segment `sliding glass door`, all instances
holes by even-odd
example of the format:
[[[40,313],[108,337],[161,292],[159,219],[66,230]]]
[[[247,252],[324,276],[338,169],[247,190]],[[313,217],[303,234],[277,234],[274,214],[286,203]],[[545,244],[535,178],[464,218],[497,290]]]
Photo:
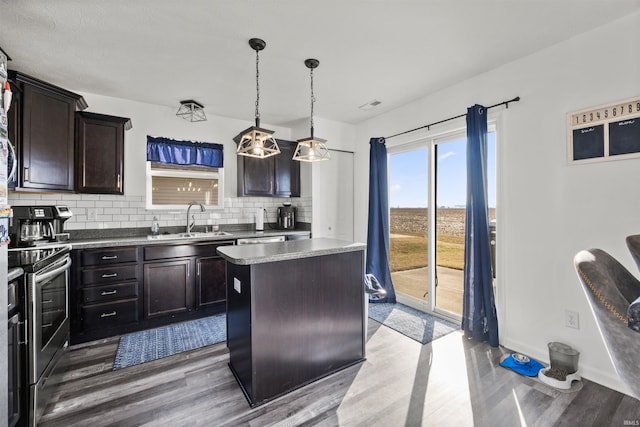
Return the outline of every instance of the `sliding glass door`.
[[[438,312],[451,317],[459,317],[462,313],[466,187],[466,131],[462,131],[404,146],[389,147],[390,259],[392,278],[399,301],[425,311]],[[496,134],[493,130],[488,136],[488,178],[489,214],[490,220],[495,220],[496,192],[496,181],[495,148]]]
[[[435,281],[434,298],[435,308],[461,316],[462,310],[464,256],[466,187],[466,137],[459,137],[455,139],[447,139],[436,141],[433,147],[435,154],[435,197],[437,209],[435,211]]]
[[[389,168],[390,184],[389,188],[390,222],[390,265],[394,287],[397,293],[423,303],[427,303],[428,277],[428,260],[427,256],[428,238],[428,149],[424,146],[390,154],[389,159]]]

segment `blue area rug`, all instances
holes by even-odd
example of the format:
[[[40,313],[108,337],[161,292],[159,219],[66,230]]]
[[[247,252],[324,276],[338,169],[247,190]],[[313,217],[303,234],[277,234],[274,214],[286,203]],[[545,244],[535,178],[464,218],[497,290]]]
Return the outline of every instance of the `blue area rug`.
[[[220,314],[215,316],[179,323],[125,335],[121,337],[112,370],[117,370],[179,353],[224,341],[226,337],[226,314]]]
[[[399,303],[369,303],[369,317],[398,332],[423,344],[425,344],[456,330],[460,330],[460,325],[440,318],[420,311]]]

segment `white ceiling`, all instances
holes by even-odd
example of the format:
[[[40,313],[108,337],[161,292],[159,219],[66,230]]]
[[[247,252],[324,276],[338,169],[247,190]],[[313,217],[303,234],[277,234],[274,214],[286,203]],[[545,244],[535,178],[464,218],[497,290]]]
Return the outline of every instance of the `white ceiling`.
[[[195,99],[205,105],[206,113],[253,121],[255,97],[255,53],[247,44],[252,36],[264,39],[268,46],[260,53],[261,122],[278,125],[309,116],[309,72],[302,62],[309,57],[318,58],[321,66],[314,72],[316,99],[315,116],[345,122],[356,123],[589,30],[640,10],[640,0],[367,0],[192,0],[180,1],[150,0],[0,0],[0,47],[13,58],[9,67],[75,91],[106,95],[177,108],[181,99]],[[366,113],[357,107],[377,98],[382,104]]]

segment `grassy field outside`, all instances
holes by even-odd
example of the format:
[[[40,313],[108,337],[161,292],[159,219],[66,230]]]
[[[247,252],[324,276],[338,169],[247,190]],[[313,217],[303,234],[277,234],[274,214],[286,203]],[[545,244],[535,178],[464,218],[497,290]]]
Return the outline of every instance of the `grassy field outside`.
[[[424,208],[391,208],[390,223],[391,236],[390,241],[390,266],[392,272],[415,269],[427,266],[428,253],[427,248],[427,237],[428,227],[427,220],[428,210]],[[437,217],[436,236],[437,248],[436,261],[438,266],[462,270],[464,265],[465,208],[439,208],[436,213]],[[489,220],[495,219],[495,209],[489,209]]]

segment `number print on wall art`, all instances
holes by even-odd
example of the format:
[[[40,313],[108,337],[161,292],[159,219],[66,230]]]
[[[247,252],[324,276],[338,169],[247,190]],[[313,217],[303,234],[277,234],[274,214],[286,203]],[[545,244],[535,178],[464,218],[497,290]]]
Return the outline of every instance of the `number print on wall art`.
[[[577,163],[640,157],[640,97],[568,114],[568,155],[570,163]]]

